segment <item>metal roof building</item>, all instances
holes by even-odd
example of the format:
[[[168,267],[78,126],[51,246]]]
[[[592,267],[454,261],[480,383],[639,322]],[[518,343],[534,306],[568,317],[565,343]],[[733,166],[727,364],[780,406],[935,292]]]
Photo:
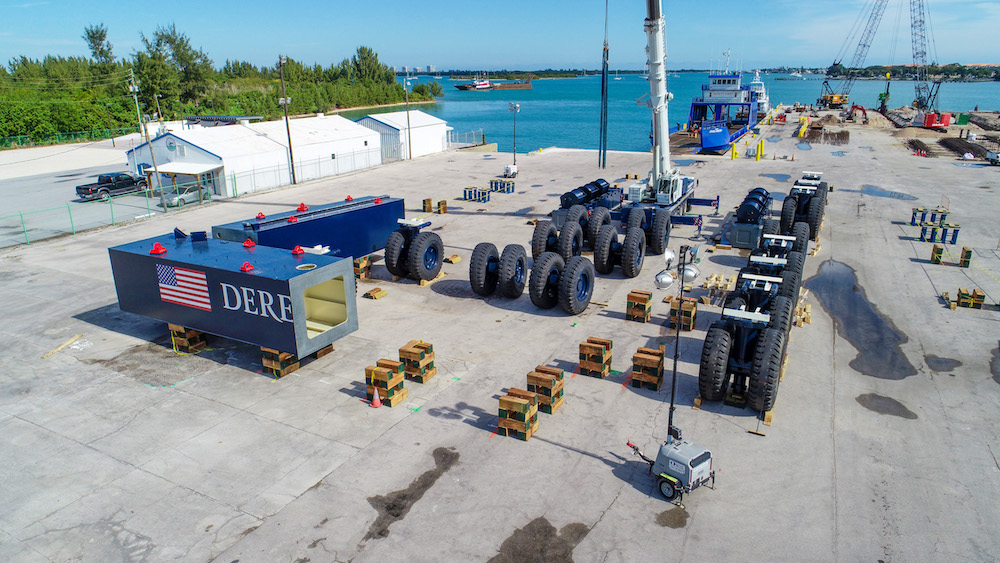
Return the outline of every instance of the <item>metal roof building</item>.
[[[289,162],[288,137],[284,120],[255,123],[241,122],[235,125],[190,129],[165,133],[127,152],[129,168],[139,174],[155,174],[150,153],[150,144],[160,173],[166,176],[164,186],[197,181],[214,195],[226,197],[273,188],[292,183]],[[297,182],[335,175],[371,167],[381,163],[379,134],[340,116],[319,116],[289,120]]]
[[[448,132],[452,129],[445,121],[418,110],[372,114],[359,119],[357,123],[378,132],[381,138],[382,162],[409,158],[410,141],[412,141],[413,158],[444,151],[448,149]]]

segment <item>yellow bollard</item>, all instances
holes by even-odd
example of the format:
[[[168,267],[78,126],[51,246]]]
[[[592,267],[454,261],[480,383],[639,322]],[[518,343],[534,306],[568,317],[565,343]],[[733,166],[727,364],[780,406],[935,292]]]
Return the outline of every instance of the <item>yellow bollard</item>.
[[[736,148],[735,143],[731,146],[732,150],[731,160],[735,160],[736,158]]]
[[[762,152],[763,150],[763,141],[761,141],[758,145],[756,153],[756,161],[760,162]]]

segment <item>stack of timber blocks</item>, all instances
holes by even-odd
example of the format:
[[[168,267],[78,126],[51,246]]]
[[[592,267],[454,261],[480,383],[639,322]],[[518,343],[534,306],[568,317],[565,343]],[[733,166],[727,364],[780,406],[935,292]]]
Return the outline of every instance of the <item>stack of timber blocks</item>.
[[[971,292],[965,288],[959,288],[958,293],[958,300],[957,305],[960,307],[967,307],[971,308],[982,309],[985,302],[985,292],[977,288],[972,290]]]
[[[437,208],[435,212],[439,214],[447,214],[447,200],[439,200]]]
[[[944,247],[940,244],[934,244],[932,248],[931,261],[932,264],[942,264],[942,259]]]
[[[192,354],[198,352],[206,346],[206,341],[202,332],[192,329],[186,329],[185,327],[168,323],[168,328],[170,332],[172,344],[175,350],[180,353]]]
[[[404,365],[405,378],[424,384],[436,374],[436,369],[434,361],[434,350],[432,344],[418,340],[412,340],[399,349],[399,354],[400,360]]]
[[[638,290],[632,290],[627,297],[627,302],[626,319],[644,323],[649,321],[651,313],[652,303],[652,293],[648,291]]]
[[[959,265],[963,268],[969,268],[971,263],[972,255],[972,249],[968,247],[963,247],[961,252]]]
[[[547,366],[537,366],[535,370],[527,374],[527,391],[538,394],[539,410],[550,415],[560,408],[564,402],[564,370]]]
[[[662,384],[663,380],[664,364],[664,348],[662,345],[658,350],[649,348],[639,347],[637,351],[633,356],[632,387],[640,388],[644,386],[653,390],[658,390]]]
[[[693,330],[696,318],[697,310],[697,300],[693,298],[685,297],[679,300],[673,299],[669,300],[670,307],[669,318],[670,328],[676,328],[678,313],[680,316],[681,330],[688,331]]]
[[[264,347],[261,347],[262,357],[262,363],[265,372],[271,375],[275,378],[280,378],[297,370],[300,366],[299,359],[293,354]]]
[[[503,436],[511,436],[526,441],[538,430],[538,407],[539,403],[537,394],[522,390],[510,388],[507,394],[499,398],[499,420],[497,433]]]
[[[369,254],[368,256],[364,256],[353,261],[355,278],[358,279],[368,279],[371,275],[371,266],[372,262]]]
[[[609,340],[592,337],[588,337],[587,341],[580,344],[579,349],[579,358],[580,374],[594,377],[605,378],[610,374],[612,358],[612,348],[613,342]]]
[[[427,198],[423,200],[423,213],[429,213],[433,212],[433,202],[432,198]]]
[[[367,401],[373,401],[377,391],[384,405],[394,407],[408,397],[408,391],[405,387],[404,368],[403,363],[389,359],[379,359],[376,366],[369,366],[365,368],[367,388]]]

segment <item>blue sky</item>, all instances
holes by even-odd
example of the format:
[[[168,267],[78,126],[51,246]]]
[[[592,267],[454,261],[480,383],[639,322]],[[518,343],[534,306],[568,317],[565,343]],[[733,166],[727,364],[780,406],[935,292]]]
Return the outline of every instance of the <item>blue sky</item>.
[[[127,56],[141,47],[139,32],[150,35],[157,26],[173,23],[209,54],[218,68],[229,58],[271,65],[281,53],[306,63],[327,66],[351,55],[360,44],[372,47],[386,64],[402,67],[435,65],[438,69],[495,69],[599,68],[604,30],[604,2],[599,0],[452,0],[417,2],[408,0],[356,1],[211,1],[173,0],[168,2],[32,0],[0,0],[0,63],[19,56],[39,58],[47,54],[89,56],[82,34],[84,25],[105,23],[117,57]],[[746,69],[780,66],[826,66],[833,62],[867,0],[688,1],[662,0],[668,26],[668,68],[708,68],[720,66],[724,49],[732,49],[733,65]],[[1000,20],[1000,1],[929,0],[937,62],[1000,63],[1000,53],[995,45],[995,26]],[[638,69],[644,65],[644,0],[610,1],[609,36],[612,69]],[[911,59],[908,0],[890,0],[867,63],[907,63]],[[890,57],[898,12],[900,24],[894,57]],[[844,58],[850,60],[856,40]]]

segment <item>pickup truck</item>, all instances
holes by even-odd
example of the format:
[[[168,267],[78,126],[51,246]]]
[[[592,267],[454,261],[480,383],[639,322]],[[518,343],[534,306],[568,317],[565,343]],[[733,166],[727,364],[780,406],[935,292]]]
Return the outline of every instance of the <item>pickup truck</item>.
[[[98,199],[106,200],[113,196],[146,190],[148,186],[147,179],[138,177],[130,173],[117,173],[113,174],[103,174],[98,177],[98,182],[77,186],[76,191],[77,195],[83,199],[88,200]]]
[[[1000,155],[996,152],[991,151],[986,154],[986,159],[990,164],[995,165],[1000,165]]]

